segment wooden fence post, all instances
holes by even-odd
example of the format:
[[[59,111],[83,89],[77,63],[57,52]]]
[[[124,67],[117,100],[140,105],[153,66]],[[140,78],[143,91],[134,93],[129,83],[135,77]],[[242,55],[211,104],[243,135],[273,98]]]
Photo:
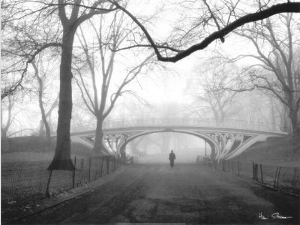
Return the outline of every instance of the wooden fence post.
[[[298,178],[297,174],[299,173],[298,170],[299,169],[295,167],[294,169],[293,178],[292,185],[296,185],[297,183]]]
[[[92,160],[90,156],[90,158],[89,162],[90,160],[89,165],[89,181],[90,183],[91,170],[91,162]]]
[[[101,158],[99,155],[98,159],[99,163],[98,161],[98,177],[100,173],[100,178],[101,176]]]
[[[263,178],[262,164],[260,164],[260,168],[261,176],[261,183],[263,184],[264,183]]]
[[[114,154],[114,171],[116,171],[116,156]]]
[[[119,156],[118,154],[116,158],[117,160],[117,170],[119,167]]]
[[[281,167],[277,167],[274,178],[274,183],[273,187],[278,189],[279,187],[279,178]]]
[[[84,158],[82,158],[81,169],[81,179],[80,183],[82,183],[82,179],[84,182],[84,169],[83,171],[84,163]]]
[[[46,194],[45,192],[46,197],[50,197],[49,191],[49,187],[52,174],[52,170],[51,169],[50,174],[48,180],[46,190]]]
[[[257,164],[253,162],[253,180],[256,180],[257,182]]]
[[[252,164],[252,178],[254,181],[254,161]]]
[[[100,176],[102,177],[103,170],[104,162],[104,157],[101,157],[102,161],[101,166]]]
[[[110,170],[109,171],[110,163],[110,159],[108,155],[107,157],[107,174],[109,174]]]
[[[97,159],[99,158],[95,158],[95,165],[96,171],[95,172],[95,176],[94,180],[98,179],[97,178],[98,170],[98,166]]]
[[[75,186],[75,179],[76,165],[76,157],[75,155],[74,165],[75,163],[73,173],[73,189]]]
[[[277,178],[277,187],[279,190],[279,183],[280,177],[281,167],[279,167],[279,170]]]

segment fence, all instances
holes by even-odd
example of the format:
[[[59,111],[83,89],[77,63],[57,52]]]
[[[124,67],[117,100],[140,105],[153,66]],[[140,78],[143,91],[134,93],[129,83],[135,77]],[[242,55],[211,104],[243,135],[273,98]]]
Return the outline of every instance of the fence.
[[[2,172],[1,181],[2,191],[1,189],[2,200],[11,201],[16,199],[25,198],[29,196],[34,197],[42,197],[54,195],[78,186],[98,179],[113,172],[120,167],[120,160],[113,156],[102,156],[104,157],[72,158],[75,168],[73,171],[66,171],[58,170],[48,171],[47,168],[51,161],[21,162],[6,162],[2,163],[1,168]]]
[[[256,182],[262,185],[284,192],[295,195],[300,196],[300,167],[283,167],[277,166],[267,165],[256,163],[250,163],[237,161],[225,160],[218,163],[213,164],[213,163],[203,159],[202,162],[206,165],[210,166],[212,168],[237,175],[240,176],[253,179]]]

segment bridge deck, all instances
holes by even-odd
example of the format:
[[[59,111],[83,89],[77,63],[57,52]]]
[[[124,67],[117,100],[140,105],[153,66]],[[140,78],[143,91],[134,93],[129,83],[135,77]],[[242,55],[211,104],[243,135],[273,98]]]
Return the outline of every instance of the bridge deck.
[[[106,134],[124,133],[128,132],[137,131],[159,131],[157,130],[168,132],[178,132],[179,130],[188,131],[194,131],[196,130],[206,132],[213,132],[241,134],[251,134],[260,135],[258,134],[266,135],[285,136],[288,134],[284,132],[263,131],[259,130],[240,129],[236,128],[209,127],[205,127],[187,126],[176,126],[170,125],[168,126],[146,126],[126,127],[106,128],[102,131]],[[75,132],[70,135],[74,136],[78,136],[93,135],[95,132],[95,130],[88,130],[90,131],[76,132]]]
[[[247,134],[283,135],[287,133],[282,132],[280,126],[273,124],[266,123],[260,122],[254,122],[239,120],[227,120],[222,123],[216,124],[214,120],[208,119],[186,118],[150,118],[142,119],[136,118],[132,119],[108,120],[103,123],[103,132],[108,133],[123,132],[135,130],[151,130],[164,129],[172,131],[172,129],[196,130],[209,131],[229,132]],[[72,135],[76,135],[87,134],[95,131],[88,131],[86,132],[73,132]]]

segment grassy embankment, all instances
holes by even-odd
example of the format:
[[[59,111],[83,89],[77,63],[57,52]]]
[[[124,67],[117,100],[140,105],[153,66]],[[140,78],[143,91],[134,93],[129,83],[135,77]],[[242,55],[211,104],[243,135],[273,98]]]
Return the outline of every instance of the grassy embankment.
[[[10,162],[31,161],[50,161],[53,159],[55,148],[55,140],[52,140],[52,144],[49,148],[46,144],[46,140],[42,138],[32,136],[34,137],[21,137],[13,138],[9,139],[8,145],[4,147],[2,143],[1,150],[1,162]],[[78,143],[71,143],[71,157],[89,157],[91,154],[91,149],[82,144]]]
[[[239,159],[237,160],[250,162],[254,161],[272,165],[285,166],[300,167],[300,150],[296,153],[293,152],[292,145],[292,138],[288,136],[289,137],[277,138],[268,138],[266,142],[260,142],[255,144],[249,148],[237,158]],[[38,137],[21,137],[10,139],[9,148],[5,151],[2,150],[2,154],[1,161],[4,162],[29,161],[51,161],[53,157],[55,148],[55,140],[52,141],[52,145],[49,147],[45,146],[46,141]],[[87,157],[91,155],[91,149],[79,143],[71,143],[71,153],[72,157]]]
[[[238,157],[239,160],[244,161],[252,162],[253,161],[258,162],[269,165],[284,166],[296,167],[300,167],[300,149],[295,154],[293,151],[293,142],[292,137],[289,136],[285,137],[272,137],[267,139],[267,141],[254,144]]]

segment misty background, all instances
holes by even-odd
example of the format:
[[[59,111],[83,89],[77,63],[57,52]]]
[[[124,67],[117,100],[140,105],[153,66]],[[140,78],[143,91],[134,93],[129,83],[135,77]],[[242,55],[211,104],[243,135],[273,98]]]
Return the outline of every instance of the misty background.
[[[299,40],[299,15],[277,15],[261,24],[246,26],[229,35],[224,42],[217,41],[204,50],[191,55],[175,63],[157,62],[150,48],[121,49],[130,45],[133,38],[142,39],[141,33],[129,18],[120,13],[106,15],[101,19],[102,27],[98,31],[99,20],[93,19],[83,24],[77,32],[74,44],[73,81],[73,107],[71,125],[71,132],[96,130],[97,119],[90,109],[89,96],[84,90],[92,91],[93,81],[91,74],[95,73],[96,86],[101,87],[101,65],[113,58],[114,64],[108,99],[118,94],[118,98],[104,122],[119,120],[179,118],[205,120],[213,120],[218,127],[225,121],[247,121],[254,124],[264,124],[274,131],[292,133],[293,127],[289,117],[289,107],[284,103],[285,97],[280,83],[275,76],[277,70],[271,71],[268,62],[262,60],[267,54],[272,62],[276,62],[278,67],[284,67],[284,61],[277,52],[283,51],[288,57],[288,48],[293,46],[294,56],[292,69],[295,73],[296,86],[299,87]],[[45,136],[45,127],[41,117],[41,105],[43,105],[51,134],[55,136],[57,131],[59,78],[59,52],[48,49],[37,56],[34,66],[28,68],[27,75],[20,91],[2,100],[2,137],[31,136]],[[183,48],[194,41],[196,30],[184,31],[187,24],[193,25],[193,15],[197,15],[197,10],[185,10],[175,4],[153,3],[138,3],[132,0],[127,6],[130,12],[143,20],[146,28],[159,41],[172,40]],[[176,133],[159,133],[145,136],[132,142],[128,147],[128,151],[133,154],[167,154],[172,148],[176,153],[179,160],[190,160],[190,155],[205,152],[205,142],[194,137]],[[4,87],[18,80],[17,58],[4,62],[4,67],[17,67],[7,76],[3,75],[2,83]],[[118,51],[112,52],[110,48],[104,45],[99,50],[97,44],[97,31],[104,35],[103,43],[112,43],[117,35],[125,35],[123,42],[117,40]],[[256,33],[255,29],[272,24],[273,28],[266,31],[269,35],[274,34],[283,46],[279,49],[272,42],[264,41],[266,34]],[[133,72],[137,65],[142,65],[138,74],[134,74],[133,78],[119,94],[118,92],[124,78]],[[293,38],[294,42],[285,43],[288,35]],[[86,64],[90,59],[93,63],[93,70]],[[9,29],[4,34],[4,39],[10,37]],[[204,31],[210,33],[211,27]],[[288,30],[291,32],[278,32],[282,30]],[[256,34],[256,40],[250,38]],[[130,33],[126,34],[126,30],[131,29]],[[211,151],[207,147],[207,155]],[[4,18],[9,15],[4,12]],[[45,30],[52,28],[45,26]],[[110,35],[111,30],[116,33]],[[101,97],[100,92],[96,96]],[[88,50],[89,54],[84,54]]]

